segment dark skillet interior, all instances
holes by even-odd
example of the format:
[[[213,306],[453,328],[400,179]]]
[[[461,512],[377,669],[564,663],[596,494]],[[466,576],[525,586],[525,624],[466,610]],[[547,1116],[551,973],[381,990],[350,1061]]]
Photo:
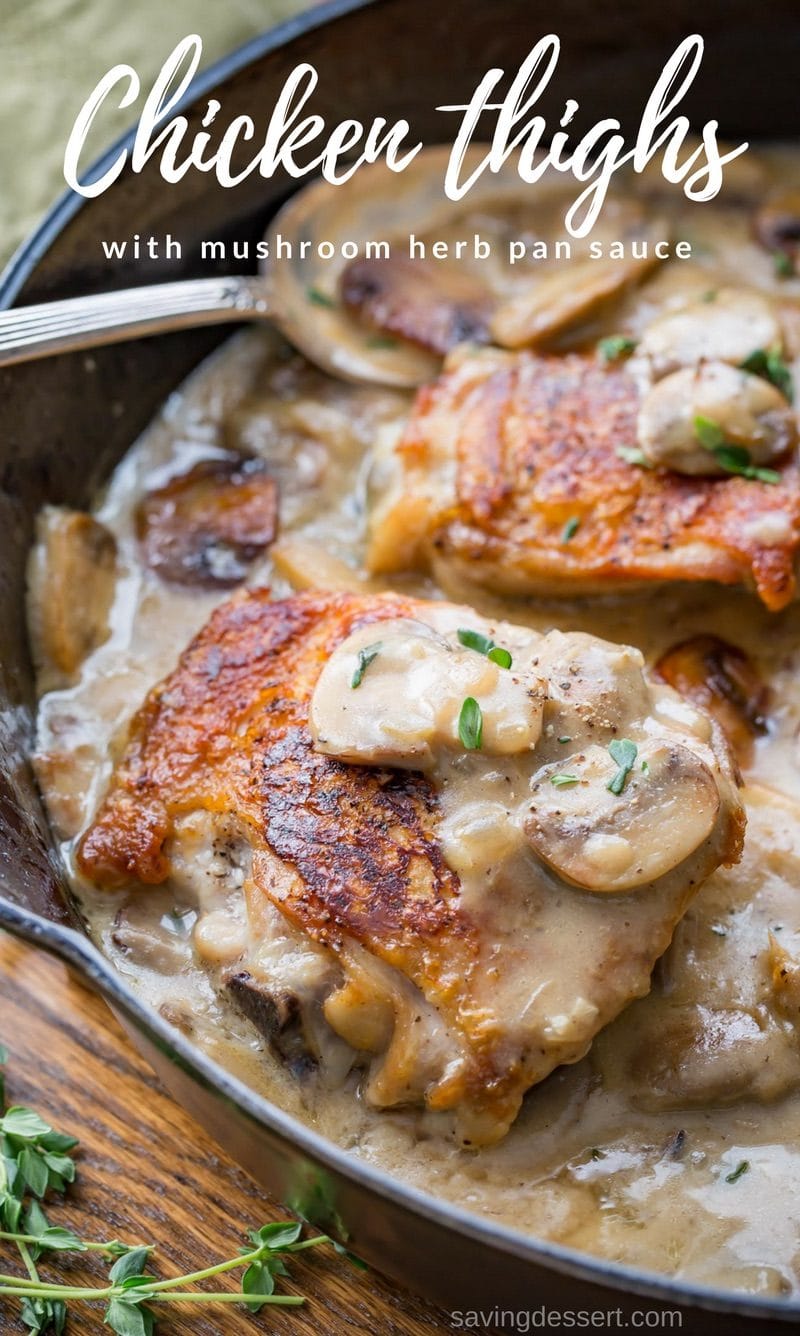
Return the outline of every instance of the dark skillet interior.
[[[82,506],[170,393],[224,334],[206,329],[3,370],[0,386],[0,922],[67,957],[105,992],[174,1094],[281,1200],[322,1225],[333,1226],[369,1261],[451,1308],[621,1307],[627,1312],[650,1303],[684,1310],[683,1330],[753,1331],[800,1317],[800,1308],[676,1285],[522,1238],[428,1200],[366,1169],[270,1107],[214,1067],[139,1004],[81,935],[61,888],[59,868],[27,762],[34,699],[24,620],[24,569],[35,513],[44,501]],[[555,9],[526,0],[450,0],[445,7],[426,0],[377,0],[369,5],[331,3],[255,42],[208,73],[188,114],[194,132],[212,91],[223,104],[222,124],[245,112],[264,125],[287,73],[301,60],[311,60],[321,73],[314,109],[329,119],[406,116],[425,143],[449,138],[454,122],[434,107],[465,100],[487,68],[495,64],[513,73],[536,39],[555,29],[563,40],[562,58],[543,111],[554,125],[568,95],[582,104],[575,126],[615,115],[631,130],[667,56],[682,37],[699,28],[707,42],[706,62],[683,110],[697,122],[717,118],[726,137],[796,136],[800,127],[796,66],[800,40],[800,8],[795,0],[754,7],[749,0],[668,0],[599,6],[595,0],[569,0]],[[209,176],[195,173],[166,188],[152,162],[139,176],[126,172],[105,195],[76,209],[76,201],[62,201],[15,260],[0,287],[0,304],[24,303],[210,272],[196,260],[199,238],[256,238],[293,182],[252,178],[234,190],[221,190]],[[101,261],[100,238],[123,238],[134,232],[180,238],[184,259],[169,263]]]

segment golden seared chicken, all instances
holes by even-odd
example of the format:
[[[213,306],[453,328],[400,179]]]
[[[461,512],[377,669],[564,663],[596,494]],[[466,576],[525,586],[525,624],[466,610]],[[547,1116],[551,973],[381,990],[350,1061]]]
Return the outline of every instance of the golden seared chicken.
[[[448,583],[461,578],[507,593],[580,594],[642,586],[657,581],[708,581],[752,587],[770,610],[782,609],[796,594],[795,562],[800,542],[800,478],[795,455],[797,422],[788,399],[771,381],[727,363],[728,346],[720,350],[720,360],[675,368],[664,358],[673,335],[656,330],[632,364],[605,363],[595,353],[549,356],[488,350],[461,350],[452,355],[438,381],[420,391],[408,427],[377,458],[368,564],[374,573],[429,567]]]
[[[640,652],[580,633],[543,635],[511,624],[489,624],[468,608],[392,595],[308,592],[274,603],[258,589],[241,592],[222,605],[139,711],[107,796],[79,845],[80,870],[97,884],[193,885],[201,903],[195,941],[200,953],[220,966],[221,980],[296,1067],[310,1060],[366,1067],[365,1095],[375,1106],[418,1105],[445,1115],[465,1143],[479,1145],[504,1136],[526,1091],[559,1064],[578,1061],[600,1029],[650,986],[651,971],[700,885],[718,867],[739,859],[744,822],[732,763],[719,726],[665,686],[647,682]],[[230,913],[202,913],[202,880],[211,865],[247,902],[245,937],[231,931]]]

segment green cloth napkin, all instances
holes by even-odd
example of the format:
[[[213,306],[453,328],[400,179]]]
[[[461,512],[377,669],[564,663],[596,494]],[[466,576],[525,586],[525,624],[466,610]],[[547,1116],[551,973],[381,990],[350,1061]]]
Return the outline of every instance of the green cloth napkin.
[[[108,69],[119,62],[134,65],[145,89],[177,41],[192,32],[203,38],[205,63],[211,62],[250,37],[306,7],[308,0],[0,0],[0,264],[6,260],[65,186],[62,174],[63,152],[72,123],[89,92]],[[115,115],[102,111],[88,145],[92,158],[135,120],[136,107]]]

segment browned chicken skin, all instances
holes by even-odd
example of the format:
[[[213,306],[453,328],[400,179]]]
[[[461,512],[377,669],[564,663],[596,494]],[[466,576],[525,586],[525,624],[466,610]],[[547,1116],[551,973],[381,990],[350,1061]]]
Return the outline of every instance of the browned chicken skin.
[[[512,594],[583,594],[645,585],[657,581],[711,581],[754,588],[767,607],[778,611],[796,595],[795,561],[800,541],[800,476],[795,458],[781,463],[777,485],[735,476],[703,478],[636,466],[624,453],[638,452],[637,419],[640,397],[633,375],[621,365],[603,366],[592,353],[547,357],[486,351],[455,358],[437,381],[419,392],[410,423],[385,468],[390,476],[376,475],[381,493],[373,511],[368,563],[376,574],[420,565]]]

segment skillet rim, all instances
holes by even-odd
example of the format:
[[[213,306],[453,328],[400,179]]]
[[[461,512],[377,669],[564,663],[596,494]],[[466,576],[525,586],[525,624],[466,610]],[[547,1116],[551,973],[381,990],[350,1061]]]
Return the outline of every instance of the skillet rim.
[[[113,1010],[121,1012],[161,1053],[201,1085],[235,1105],[251,1121],[287,1141],[310,1158],[361,1188],[415,1214],[435,1219],[440,1226],[496,1250],[539,1265],[555,1273],[632,1296],[723,1315],[788,1322],[800,1319],[800,1296],[781,1300],[690,1282],[614,1262],[501,1225],[427,1193],[355,1157],[263,1097],[204,1054],[139,998],[85,933],[40,916],[0,896],[0,927],[65,961],[102,994]],[[361,9],[383,7],[395,0],[326,0],[248,40],[201,71],[184,97],[172,108],[176,114],[210,95],[221,84],[276,49]],[[0,310],[11,306],[49,248],[87,201],[69,188],[57,198],[34,229],[11,256],[0,276]],[[135,132],[133,128],[122,134],[93,163],[87,175],[90,180],[107,168],[123,148],[131,148]]]

